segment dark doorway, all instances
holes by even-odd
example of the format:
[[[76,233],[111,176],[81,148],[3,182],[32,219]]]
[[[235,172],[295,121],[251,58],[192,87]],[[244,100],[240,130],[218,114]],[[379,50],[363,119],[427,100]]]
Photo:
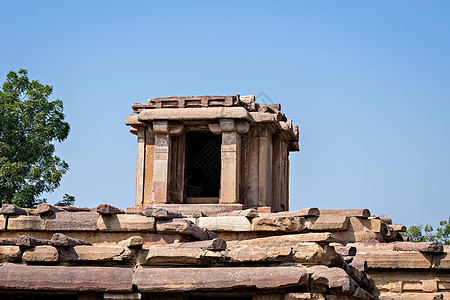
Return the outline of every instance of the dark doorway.
[[[216,135],[210,132],[201,132],[193,131],[187,133],[186,138],[186,196],[189,204],[189,198],[193,199],[204,198],[219,198],[221,165],[221,135]]]

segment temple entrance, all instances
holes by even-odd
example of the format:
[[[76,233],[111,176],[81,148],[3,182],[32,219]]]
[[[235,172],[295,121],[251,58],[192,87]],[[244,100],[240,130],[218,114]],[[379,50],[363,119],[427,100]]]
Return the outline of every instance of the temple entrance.
[[[221,135],[217,135],[210,132],[191,131],[186,133],[186,179],[185,183],[186,193],[186,203],[219,203],[221,164]]]

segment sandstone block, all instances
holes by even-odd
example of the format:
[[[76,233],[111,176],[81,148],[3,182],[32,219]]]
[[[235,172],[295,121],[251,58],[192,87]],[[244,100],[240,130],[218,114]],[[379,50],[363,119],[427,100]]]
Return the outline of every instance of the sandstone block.
[[[40,245],[48,245],[50,244],[50,240],[44,240],[36,239],[27,235],[22,235],[17,238],[16,243],[17,246],[32,247],[34,247]]]
[[[87,242],[79,239],[72,238],[60,233],[55,233],[52,237],[50,242],[52,246],[59,247],[72,247],[80,245],[91,245]]]
[[[354,260],[349,264],[361,272],[367,272],[368,270],[368,266],[366,261]]]
[[[284,211],[276,213],[269,214],[269,215],[274,216],[295,217],[301,217],[314,216],[318,216],[320,213],[318,208],[313,208],[315,207],[311,208],[307,208],[295,211]],[[264,214],[261,216],[265,216]]]
[[[257,217],[252,220],[252,231],[271,231],[294,232],[303,232],[306,228],[306,222],[305,218],[301,217]]]
[[[202,249],[198,248],[183,248],[164,246],[153,246],[148,248],[146,252],[145,257],[140,257],[139,261],[141,265],[172,265],[201,264],[206,251]]]
[[[23,215],[11,215],[8,220],[7,229],[8,230],[31,231],[38,231],[45,230],[45,220],[40,217],[41,216]]]
[[[41,203],[36,207],[35,212],[36,213],[40,215],[42,214],[43,215],[58,212],[63,211],[61,208],[54,206],[48,203],[44,202],[45,203]]]
[[[198,218],[197,223],[199,227],[206,228],[210,230],[219,232],[222,231],[251,231],[251,223],[247,217],[241,216],[221,216],[219,217],[204,217]]]
[[[126,240],[121,241],[117,244],[120,245],[118,246],[131,248],[136,247],[142,247],[145,243],[145,239],[140,236],[132,236]]]
[[[63,259],[66,261],[94,262],[101,262],[117,260],[121,260],[120,255],[126,250],[122,247],[116,246],[88,246],[85,245],[81,246],[75,246],[73,249],[75,255],[64,255]]]
[[[94,209],[82,207],[66,206],[65,206],[56,206],[66,212],[92,212],[96,210]]]
[[[413,251],[424,252],[439,253],[443,252],[443,245],[439,243],[435,242],[422,242],[418,243],[412,242],[399,242],[401,243],[396,243],[393,247],[394,252],[395,251]]]
[[[348,218],[344,215],[321,214],[317,217],[307,217],[307,229],[313,231],[342,231],[348,229]]]
[[[368,266],[369,270],[374,269],[380,268],[393,269],[399,268],[412,269],[426,269],[431,268],[432,264],[431,263],[432,259],[431,255],[425,254],[418,252],[396,251],[373,251],[364,254],[362,253],[357,253],[354,260],[366,261]]]
[[[2,231],[6,230],[6,218],[2,215],[0,215],[0,231]]]
[[[181,213],[183,217],[193,217],[212,216],[216,216],[219,214],[225,213],[237,210],[242,210],[242,204],[154,204],[150,207],[156,208],[160,208],[165,209],[171,212]]]
[[[165,209],[161,208],[153,207],[148,205],[146,206],[145,206],[142,212],[143,215],[149,217],[153,217],[156,219],[160,220],[164,220],[178,218],[182,218],[182,214],[178,212],[171,212]]]
[[[447,293],[421,293],[415,292],[417,293],[384,293],[380,295],[379,299],[382,300],[434,300],[447,299],[448,295],[444,295]]]
[[[355,232],[349,231],[334,231],[333,234],[338,241],[344,243],[352,243],[356,242],[363,243],[375,243],[382,242],[383,240],[381,233],[377,233],[366,231]]]
[[[229,248],[224,254],[229,262],[234,263],[250,263],[273,262],[285,261],[292,257],[292,251],[291,247],[285,246],[281,246],[275,247],[271,246],[243,245],[236,245]]]
[[[38,246],[36,247],[27,249],[23,254],[22,256],[22,260],[26,262],[58,262],[59,258],[59,255],[57,249],[51,246]]]
[[[382,222],[383,223],[389,225],[393,224],[392,223],[392,219],[387,217],[379,217]]]
[[[0,261],[17,261],[21,259],[21,252],[19,247],[17,246],[10,246],[6,245],[8,246],[0,246]]]
[[[271,207],[267,206],[261,206],[257,207],[257,212],[260,214],[266,214],[271,213]]]
[[[330,246],[333,246],[336,252],[343,256],[352,256],[356,255],[356,247],[352,246],[345,246],[341,244],[337,243],[331,243]]]
[[[320,209],[320,213],[321,215],[328,214],[344,216],[351,217],[366,217],[366,218],[371,216],[369,209]]]
[[[161,268],[139,268],[135,270],[133,282],[141,292],[180,292],[208,290],[222,290],[236,288],[246,288],[271,289],[295,286],[304,286],[308,284],[308,279],[306,271],[302,268],[294,267],[222,267],[220,268],[183,268],[183,272],[179,272],[179,269]]]
[[[146,231],[155,232],[155,219],[151,217],[146,217],[141,215],[135,214],[118,214],[110,216],[104,215],[99,216],[97,224],[99,230],[104,231]]]
[[[354,232],[361,231],[368,231],[378,233],[382,232],[381,231],[381,223],[382,223],[380,219],[369,218],[351,217],[349,221],[349,230]]]
[[[124,212],[123,210],[108,204],[101,204],[96,207],[96,209],[97,213],[103,215],[109,215],[120,214],[124,214]]]
[[[50,231],[97,231],[97,222],[98,214],[95,212],[58,212],[46,219],[45,224],[45,230]]]
[[[0,238],[0,246],[5,245],[16,245],[16,241],[18,240],[11,238]]]
[[[384,250],[385,251],[393,251],[394,245],[398,242],[390,243],[369,242],[357,242],[355,243],[349,243],[345,246],[354,247],[357,249],[357,254],[360,253],[366,253],[377,250],[378,251]]]
[[[4,203],[0,211],[2,213],[0,214],[9,215],[28,215],[31,213],[25,209],[24,209],[12,204],[8,204]]]
[[[193,237],[198,240],[207,240],[217,238],[217,236],[209,230],[201,228],[197,225],[187,220],[183,219],[173,219],[169,220],[158,220],[156,225],[156,229],[158,233],[172,234],[182,234],[194,236]]]
[[[335,240],[332,233],[303,233],[301,234],[292,234],[286,235],[272,236],[261,238],[255,238],[237,241],[228,242],[229,245],[236,245],[234,244],[243,245],[255,245],[262,246],[260,245],[289,246],[293,246],[299,243],[310,242],[325,243],[332,242]]]
[[[310,265],[314,265],[318,264],[325,265],[330,265],[339,258],[338,257],[333,247],[324,246],[314,243],[308,242],[310,243],[303,243],[295,245],[292,249],[293,255],[293,260],[300,263]]]
[[[258,212],[257,209],[253,208],[249,208],[251,209],[239,210],[237,210],[229,212],[218,214],[218,216],[242,216],[244,217],[253,218],[258,216]]]
[[[171,246],[182,248],[197,248],[206,250],[217,251],[221,251],[226,249],[227,245],[226,241],[222,239],[218,238],[215,238],[211,240],[198,241],[185,243],[180,243],[172,245]]]
[[[132,284],[133,268],[103,267],[91,267],[85,266],[81,267],[51,266],[31,266],[12,264],[5,264],[0,267],[0,289],[4,289],[20,291],[24,290],[39,291],[88,291],[103,292],[107,291],[116,292],[132,292]]]
[[[390,225],[387,227],[389,227],[398,232],[406,232],[407,230],[406,226],[402,225]]]
[[[191,120],[199,120],[204,121],[204,120],[227,119],[244,119],[250,121],[251,117],[245,108],[241,107],[208,107],[208,109],[200,108],[182,108],[174,109],[170,108],[150,109],[146,109],[139,113],[138,117],[138,121],[168,120],[184,121]]]
[[[353,295],[358,287],[357,283],[342,269],[338,268],[330,268],[322,266],[316,266],[308,269],[308,273],[310,273],[313,286],[314,285],[324,285],[331,289],[334,289],[338,291],[338,294],[349,295]]]

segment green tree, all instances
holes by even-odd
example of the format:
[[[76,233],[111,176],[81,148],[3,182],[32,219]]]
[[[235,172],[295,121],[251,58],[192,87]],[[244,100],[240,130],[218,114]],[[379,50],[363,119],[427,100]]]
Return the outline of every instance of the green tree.
[[[435,232],[432,226],[428,224],[424,225],[416,225],[410,226],[405,234],[408,237],[409,241],[416,242],[439,242],[445,245],[450,245],[450,218],[446,221],[441,221]]]
[[[26,70],[21,69],[17,72],[12,71],[8,74],[0,92],[0,203],[11,203],[24,207],[33,207],[44,200],[38,198],[45,192],[51,192],[59,187],[62,176],[69,168],[67,163],[54,154],[55,148],[53,141],[63,142],[67,137],[70,129],[69,123],[65,122],[65,116],[63,112],[63,104],[61,100],[50,101],[49,98],[53,90],[52,86],[40,84],[37,80],[29,81]]]
[[[63,197],[63,199],[56,203],[55,202],[55,206],[73,206],[75,202],[75,197],[67,194],[66,193]]]

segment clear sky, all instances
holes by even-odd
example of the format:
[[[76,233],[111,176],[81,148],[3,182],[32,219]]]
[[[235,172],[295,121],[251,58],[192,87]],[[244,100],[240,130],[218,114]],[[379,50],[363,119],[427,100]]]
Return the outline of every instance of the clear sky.
[[[291,210],[307,207],[332,208],[369,208],[373,214],[391,216],[397,224],[437,223],[450,216],[450,1],[154,1],[0,1],[0,82],[4,81],[8,70],[28,69],[29,77],[54,86],[54,97],[63,100],[71,131],[67,140],[57,147],[57,153],[70,164],[70,171],[64,176],[60,189],[45,197],[53,204],[66,193],[76,196],[78,206],[93,207],[101,203],[109,203],[123,208],[134,205],[136,138],[124,124],[134,102],[145,102],[148,98],[177,95],[242,94],[265,94],[275,102],[279,102],[287,116],[301,127],[301,152],[291,154]]]

